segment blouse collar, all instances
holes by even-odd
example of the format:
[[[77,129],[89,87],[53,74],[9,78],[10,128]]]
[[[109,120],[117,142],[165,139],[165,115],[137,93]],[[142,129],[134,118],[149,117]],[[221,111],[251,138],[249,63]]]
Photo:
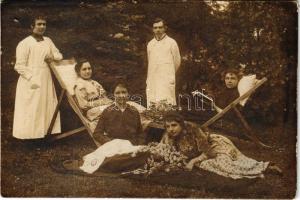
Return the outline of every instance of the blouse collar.
[[[159,38],[155,37],[156,40],[159,41],[163,40],[167,35],[165,32],[164,35],[163,34],[161,38]]]
[[[122,109],[116,104],[116,102],[114,102],[114,109],[118,110],[119,111],[123,112],[128,108],[128,104],[126,103],[125,107],[126,108]]]
[[[44,39],[42,35],[39,35],[32,33],[32,36],[37,42],[44,41]]]

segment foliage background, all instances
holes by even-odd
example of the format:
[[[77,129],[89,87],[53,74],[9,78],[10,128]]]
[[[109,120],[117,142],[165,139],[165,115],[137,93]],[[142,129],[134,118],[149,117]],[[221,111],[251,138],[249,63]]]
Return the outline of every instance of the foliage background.
[[[295,2],[275,1],[230,1],[226,11],[221,11],[202,1],[180,0],[154,0],[142,1],[138,0],[102,1],[80,0],[68,1],[42,1],[38,0],[26,1],[3,1],[1,7],[1,31],[2,35],[1,42],[1,140],[2,196],[49,196],[51,191],[53,196],[150,197],[163,197],[276,198],[294,198],[296,181],[296,158],[295,154],[296,136],[296,89],[297,55],[297,6]],[[41,14],[48,16],[46,35],[50,37],[66,58],[87,57],[96,69],[94,79],[98,81],[110,92],[114,83],[124,78],[130,87],[131,93],[145,95],[145,84],[147,68],[146,49],[147,42],[152,39],[152,19],[158,16],[165,18],[168,24],[168,34],[178,42],[183,59],[181,68],[177,75],[177,92],[183,94],[202,87],[216,92],[222,85],[221,75],[224,69],[233,68],[243,69],[245,73],[256,73],[259,78],[264,76],[268,79],[254,100],[254,104],[268,124],[257,130],[266,143],[281,147],[274,150],[261,150],[249,142],[236,140],[234,142],[243,153],[258,160],[272,160],[279,164],[286,173],[283,177],[270,176],[266,179],[260,180],[247,187],[242,186],[229,190],[220,188],[189,190],[182,188],[156,185],[148,183],[132,182],[125,180],[101,178],[97,177],[87,178],[54,173],[49,167],[49,160],[58,155],[83,155],[93,150],[93,145],[86,135],[75,136],[49,146],[30,147],[23,141],[17,141],[12,138],[11,134],[16,86],[18,75],[13,69],[15,61],[15,49],[19,41],[31,34],[30,25],[31,16]],[[77,128],[81,123],[65,101],[61,110],[63,129]],[[207,179],[207,186],[214,184]],[[220,184],[225,179],[216,179]],[[57,86],[57,94],[61,90]]]
[[[96,3],[92,1],[53,2],[47,1],[37,2],[4,2],[2,6],[2,63],[2,114],[3,124],[11,127],[15,90],[18,75],[13,69],[15,58],[15,48],[18,42],[30,34],[30,21],[33,15],[42,14],[48,16],[47,36],[51,37],[66,58],[72,58],[87,57],[95,67],[94,79],[98,80],[109,92],[117,79],[126,79],[131,90],[131,94],[139,94],[145,96],[145,82],[147,69],[146,44],[152,37],[151,23],[154,18],[159,16],[167,20],[169,35],[178,42],[183,59],[182,65],[177,75],[177,93],[189,93],[195,89],[206,88],[217,91],[223,84],[221,78],[222,72],[227,68],[236,68],[248,73],[256,73],[258,78],[267,77],[268,81],[263,87],[254,104],[266,121],[270,123],[284,122],[295,119],[295,107],[297,55],[297,8],[294,2],[255,1],[237,2],[229,2],[227,9],[220,12],[202,1],[151,1],[145,2],[133,0],[128,2],[122,1]],[[62,111],[66,118],[70,118],[69,111],[66,105],[66,112]]]
[[[4,126],[11,125],[16,82],[18,75],[13,69],[15,58],[15,48],[18,42],[30,34],[30,20],[33,15],[42,14],[48,17],[47,34],[62,52],[65,58],[77,57],[87,57],[95,67],[95,78],[109,91],[116,80],[125,79],[131,88],[131,93],[145,95],[145,82],[147,69],[146,44],[152,38],[151,21],[159,16],[167,20],[169,35],[177,40],[183,59],[181,68],[177,75],[177,87],[178,93],[190,93],[193,89],[208,88],[215,90],[221,85],[221,74],[227,68],[243,69],[246,73],[256,73],[259,79],[264,76],[268,78],[268,82],[264,85],[264,90],[257,100],[260,110],[268,116],[278,116],[277,118],[271,117],[269,121],[287,120],[289,115],[295,110],[295,91],[297,59],[297,8],[295,2],[256,1],[230,2],[225,11],[219,11],[202,1],[150,1],[144,2],[136,0],[95,3],[91,1],[78,1],[66,2],[54,1],[26,2],[22,1],[16,2],[8,1],[3,3],[2,8],[2,103]]]

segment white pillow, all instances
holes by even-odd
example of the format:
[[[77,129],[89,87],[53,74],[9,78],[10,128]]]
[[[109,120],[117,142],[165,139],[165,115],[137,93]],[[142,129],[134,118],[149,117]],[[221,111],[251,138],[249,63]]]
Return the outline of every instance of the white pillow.
[[[240,96],[244,95],[247,92],[252,88],[254,87],[257,81],[256,76],[257,75],[249,75],[247,76],[243,76],[240,80],[238,84],[238,91]],[[240,105],[244,106],[246,103],[249,97],[246,98],[239,102],[240,104]]]
[[[75,71],[75,64],[67,64],[63,65],[58,65],[54,67],[62,80],[64,83],[66,87],[65,89],[69,92],[70,95],[74,95],[74,86],[78,77]]]

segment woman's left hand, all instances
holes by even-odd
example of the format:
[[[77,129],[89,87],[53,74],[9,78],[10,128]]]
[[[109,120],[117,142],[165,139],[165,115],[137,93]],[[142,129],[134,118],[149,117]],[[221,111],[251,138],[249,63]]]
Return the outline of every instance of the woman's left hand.
[[[187,163],[185,167],[186,167],[186,170],[187,168],[190,172],[192,170],[196,161],[196,160],[193,159],[191,160]]]
[[[192,170],[195,164],[196,163],[200,163],[205,160],[208,159],[207,155],[204,153],[201,154],[201,155],[192,159],[187,163],[185,167],[186,167],[187,170]]]

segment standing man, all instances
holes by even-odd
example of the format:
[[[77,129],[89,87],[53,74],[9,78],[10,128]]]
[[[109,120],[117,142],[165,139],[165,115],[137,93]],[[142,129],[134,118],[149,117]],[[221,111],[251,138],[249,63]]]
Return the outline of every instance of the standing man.
[[[54,60],[61,60],[62,56],[59,51],[55,46],[50,38],[43,36],[46,29],[46,18],[39,16],[33,19],[31,27],[32,29],[32,34],[19,43],[16,50],[16,58],[15,69],[20,75],[17,83],[15,103],[13,130],[13,136],[19,139],[32,139],[43,138],[46,134],[57,104],[57,98],[48,63]],[[58,113],[52,132],[53,133],[60,133],[61,131],[60,117]]]
[[[154,20],[153,26],[154,38],[149,42],[147,46],[148,64],[148,71],[146,84],[147,84],[146,92],[147,98],[147,107],[149,108],[151,104],[164,100],[169,104],[176,105],[175,86],[175,76],[176,72],[180,66],[181,60],[179,49],[177,44],[175,40],[166,35],[166,29],[167,29],[165,21],[160,18]]]

